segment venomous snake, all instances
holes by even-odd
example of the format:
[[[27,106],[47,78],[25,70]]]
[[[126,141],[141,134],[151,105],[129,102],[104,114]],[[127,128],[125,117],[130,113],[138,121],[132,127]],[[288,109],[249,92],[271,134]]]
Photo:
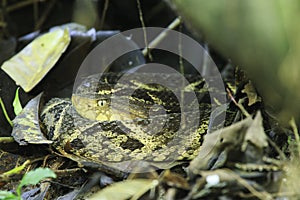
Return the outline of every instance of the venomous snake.
[[[185,75],[188,85],[181,81],[183,76],[168,74],[136,74],[134,79],[121,80],[123,74],[113,73],[101,74],[86,77],[73,93],[72,100],[68,99],[52,98],[44,107],[40,116],[43,128],[46,133],[48,139],[54,141],[54,146],[58,151],[73,155],[88,162],[111,164],[129,161],[146,161],[155,164],[159,163],[193,159],[197,154],[209,125],[209,117],[211,113],[211,102],[208,90],[202,77],[197,75]],[[155,82],[166,80],[167,87]]]

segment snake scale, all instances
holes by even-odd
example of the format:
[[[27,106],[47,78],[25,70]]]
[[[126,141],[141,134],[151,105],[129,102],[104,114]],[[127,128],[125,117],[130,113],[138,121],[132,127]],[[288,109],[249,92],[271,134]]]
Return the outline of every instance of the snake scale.
[[[54,141],[54,147],[60,151],[80,157],[93,163],[116,163],[133,160],[137,161],[142,160],[152,163],[169,162],[179,160],[189,160],[195,157],[198,153],[209,123],[209,118],[211,111],[211,103],[208,90],[202,77],[198,75],[185,75],[184,79],[188,81],[186,85],[179,75],[152,73],[135,75],[134,78],[130,77],[122,82],[123,75],[118,73],[106,73],[101,75],[93,75],[85,78],[73,93],[72,99],[52,98],[44,107],[40,116],[43,128],[46,133],[48,139]],[[156,83],[165,80],[166,86]],[[197,112],[196,123],[189,123],[195,120],[195,114]]]

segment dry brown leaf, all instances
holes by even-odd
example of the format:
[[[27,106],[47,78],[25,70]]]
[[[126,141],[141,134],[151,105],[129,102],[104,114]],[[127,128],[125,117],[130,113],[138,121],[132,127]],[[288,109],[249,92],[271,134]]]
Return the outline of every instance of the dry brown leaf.
[[[40,99],[42,95],[43,94],[40,94],[28,102],[19,115],[14,118],[13,123],[13,127],[12,134],[11,134],[17,142],[21,145],[27,145],[28,143],[33,144],[49,144],[53,142],[54,141],[47,140],[43,133],[41,131],[39,121],[39,114],[38,112]]]
[[[257,102],[261,102],[261,97],[259,96],[258,95],[252,83],[251,82],[250,80],[245,86],[243,90],[242,91],[244,94],[245,92],[248,98],[248,106],[250,106],[256,103]]]
[[[263,148],[268,146],[267,137],[267,136],[264,131],[263,125],[262,123],[263,121],[260,110],[256,115],[252,123],[248,129],[247,130],[242,146],[242,151],[245,151],[248,143],[250,142],[254,145],[260,149],[264,149]]]

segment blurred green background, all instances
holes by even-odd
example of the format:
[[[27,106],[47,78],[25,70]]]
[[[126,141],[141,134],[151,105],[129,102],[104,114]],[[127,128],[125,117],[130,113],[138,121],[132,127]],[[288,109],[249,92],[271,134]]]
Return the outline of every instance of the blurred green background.
[[[179,13],[183,16],[184,22],[189,24],[190,28],[202,34],[203,39],[220,52],[225,57],[231,59],[233,63],[243,68],[247,72],[265,101],[267,106],[270,106],[281,120],[287,121],[293,116],[299,120],[300,118],[300,108],[299,104],[300,96],[299,86],[300,70],[299,66],[300,60],[300,4],[299,0],[236,0],[226,1],[228,0],[171,0],[171,3]]]

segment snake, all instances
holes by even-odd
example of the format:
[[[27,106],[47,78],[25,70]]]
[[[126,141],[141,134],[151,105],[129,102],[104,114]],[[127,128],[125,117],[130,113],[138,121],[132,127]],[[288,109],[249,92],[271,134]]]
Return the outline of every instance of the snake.
[[[86,76],[73,92],[72,98],[53,98],[46,103],[41,112],[40,117],[43,129],[48,139],[53,141],[53,145],[58,151],[89,163],[122,166],[122,163],[135,162],[147,162],[165,169],[169,165],[161,165],[161,163],[171,163],[190,160],[196,157],[208,129],[211,110],[211,102],[208,89],[205,80],[199,75],[186,75],[155,73],[141,73],[126,77],[121,73],[103,73]]]

